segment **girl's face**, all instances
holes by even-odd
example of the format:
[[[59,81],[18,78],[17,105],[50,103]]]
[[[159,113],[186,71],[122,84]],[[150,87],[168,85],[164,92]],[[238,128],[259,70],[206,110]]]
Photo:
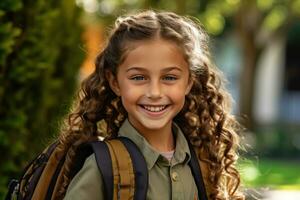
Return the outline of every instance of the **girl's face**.
[[[141,133],[147,133],[150,131],[159,131],[168,130],[165,128],[171,128],[172,119],[178,114],[183,107],[185,99],[185,95],[189,93],[192,83],[189,78],[189,67],[180,49],[175,43],[161,39],[140,41],[131,43],[123,63],[118,67],[117,76],[116,78],[109,73],[107,75],[111,88],[117,95],[121,97],[122,103],[128,114],[128,118],[132,125]]]

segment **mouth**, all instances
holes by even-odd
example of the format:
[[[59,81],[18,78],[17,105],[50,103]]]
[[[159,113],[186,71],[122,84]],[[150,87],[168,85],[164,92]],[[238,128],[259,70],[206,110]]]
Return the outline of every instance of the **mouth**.
[[[156,106],[152,105],[141,105],[139,106],[146,110],[150,112],[157,113],[159,113],[165,110],[169,105],[154,105]]]

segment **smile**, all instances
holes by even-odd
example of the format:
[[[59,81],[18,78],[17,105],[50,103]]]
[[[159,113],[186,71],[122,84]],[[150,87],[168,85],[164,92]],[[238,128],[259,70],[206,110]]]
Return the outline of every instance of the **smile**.
[[[141,105],[141,107],[142,107],[146,110],[152,112],[160,112],[164,110],[167,106],[168,105],[155,106],[145,105]]]

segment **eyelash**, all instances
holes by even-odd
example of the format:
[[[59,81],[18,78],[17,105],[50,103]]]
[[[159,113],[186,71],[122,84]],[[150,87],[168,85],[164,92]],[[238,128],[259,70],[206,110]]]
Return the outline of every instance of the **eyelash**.
[[[136,76],[134,76],[130,78],[130,80],[139,81],[145,80],[146,78],[144,76],[140,75]],[[169,81],[174,81],[178,79],[177,77],[168,75],[169,76],[166,76],[162,79]]]
[[[174,81],[178,79],[177,77],[173,76],[165,76],[164,79],[170,81]]]
[[[138,81],[142,81],[140,80],[145,79],[145,77],[140,75],[132,77],[131,76],[130,80]]]

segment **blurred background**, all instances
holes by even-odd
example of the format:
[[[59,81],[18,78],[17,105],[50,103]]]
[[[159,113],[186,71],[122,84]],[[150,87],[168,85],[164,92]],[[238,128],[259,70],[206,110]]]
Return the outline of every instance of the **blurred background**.
[[[242,151],[239,166],[244,186],[247,190],[247,199],[281,199],[280,194],[284,194],[284,199],[300,199],[300,72],[300,0],[139,0],[65,0],[57,1],[35,0],[0,0],[0,7],[0,199],[3,199],[10,178],[19,176],[27,162],[32,159],[52,140],[57,136],[61,119],[68,111],[78,85],[94,68],[94,59],[101,48],[113,21],[118,15],[133,11],[152,8],[171,11],[184,15],[189,15],[198,18],[211,36],[211,46],[216,64],[225,74],[228,80],[227,86],[234,98],[234,113],[247,129],[242,134],[242,144],[246,151]]]

